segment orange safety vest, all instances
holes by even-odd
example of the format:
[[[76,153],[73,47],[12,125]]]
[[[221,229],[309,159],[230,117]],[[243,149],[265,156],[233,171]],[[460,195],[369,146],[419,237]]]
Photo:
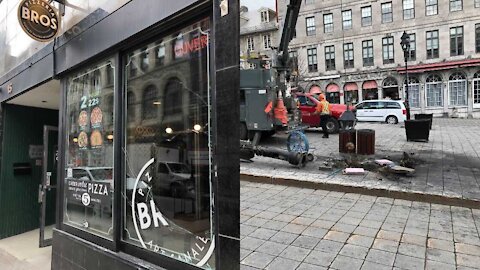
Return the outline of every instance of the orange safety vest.
[[[316,110],[322,115],[330,115],[330,103],[326,100],[322,100],[317,106]]]

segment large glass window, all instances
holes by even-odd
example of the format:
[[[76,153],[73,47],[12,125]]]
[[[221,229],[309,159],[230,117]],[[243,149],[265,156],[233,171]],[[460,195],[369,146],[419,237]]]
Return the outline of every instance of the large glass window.
[[[372,11],[371,6],[361,7],[361,22],[362,26],[370,26],[372,23]]]
[[[313,17],[307,17],[306,20],[306,32],[307,36],[312,36],[316,34],[315,17],[311,16]]]
[[[403,0],[403,16],[404,20],[412,19],[415,18],[415,4],[414,0]]]
[[[408,83],[409,104],[412,108],[419,108],[420,106],[420,85],[418,79],[414,77],[410,77]],[[405,87],[407,83],[405,80],[404,85]],[[406,93],[406,87],[403,92]]]
[[[108,60],[83,70],[67,78],[66,109],[66,135],[64,183],[64,191],[65,197],[63,222],[68,225],[108,239],[112,238],[113,218],[112,206],[113,190],[113,136],[114,128],[113,121],[114,117],[113,112],[113,95],[114,85],[109,85],[103,78],[107,77],[106,73],[110,72],[109,76],[114,77],[114,71],[113,60]]]
[[[346,30],[351,29],[352,27],[352,10],[344,10],[346,11],[342,11],[342,17],[343,29]]]
[[[480,53],[480,22],[479,24],[475,24],[475,46],[476,50],[475,48],[476,53]]]
[[[463,8],[463,0],[450,0],[450,10],[451,12],[456,11],[461,11]]]
[[[393,37],[385,37],[387,38],[382,38],[383,56],[383,63],[385,64],[394,63],[394,43],[393,45],[394,40]]]
[[[476,8],[480,8],[480,0],[474,0],[474,7]]]
[[[175,59],[167,55],[161,69],[149,70],[140,78],[126,76],[124,89],[130,89],[137,97],[144,96],[143,102],[127,102],[126,111],[127,115],[132,111],[143,111],[141,115],[135,114],[139,119],[127,118],[125,124],[126,140],[123,150],[125,154],[125,179],[123,189],[124,220],[122,239],[127,242],[163,256],[167,256],[206,269],[215,269],[213,252],[214,248],[211,214],[210,147],[210,114],[208,49],[209,45],[208,28],[208,21],[203,21],[162,40],[168,47],[181,36],[182,43],[175,43]],[[152,43],[148,47],[152,52],[158,49],[159,44]],[[133,57],[138,52],[134,50]]]
[[[393,17],[392,2],[386,2],[388,3],[383,3],[381,4],[382,18],[382,23],[388,23],[393,21]]]
[[[407,57],[408,61],[415,61],[416,59],[416,34],[409,34],[410,45]]]
[[[252,37],[247,37],[247,50],[251,51],[255,51],[255,49],[254,38]]]
[[[323,16],[324,22],[324,31],[325,33],[329,33],[334,31],[333,19],[333,15],[331,12],[330,14],[326,14]]]
[[[426,45],[427,59],[431,59],[438,58],[439,56],[439,39],[438,30],[433,30],[435,31],[427,31],[426,34]]]
[[[464,75],[460,73],[453,73],[449,78],[449,105],[454,106],[466,106],[467,104],[467,83],[466,79]]]
[[[366,41],[362,41],[362,48],[363,62],[363,66],[373,66],[374,62],[373,45],[373,40],[364,40]]]
[[[463,28],[461,25],[460,27],[456,27],[450,28],[450,50],[451,56],[454,56],[463,55]]]
[[[308,72],[315,72],[318,70],[318,66],[317,61],[318,61],[317,56],[317,49],[315,48],[309,48],[310,49],[307,49]]]
[[[475,107],[480,107],[480,71],[478,71],[478,72],[474,74],[473,85],[473,103]]]
[[[331,46],[326,46],[325,49],[325,67],[327,71],[331,70],[335,70],[335,48],[332,44]]]
[[[426,8],[426,14],[427,16],[436,15],[438,14],[438,0],[425,0]]]
[[[346,43],[343,45],[344,53],[344,68],[353,68],[354,66],[354,50],[353,43]]]
[[[426,91],[426,95],[427,107],[442,107],[443,105],[443,94],[442,81],[441,77],[440,77],[436,75],[431,75],[427,77],[425,87]]]

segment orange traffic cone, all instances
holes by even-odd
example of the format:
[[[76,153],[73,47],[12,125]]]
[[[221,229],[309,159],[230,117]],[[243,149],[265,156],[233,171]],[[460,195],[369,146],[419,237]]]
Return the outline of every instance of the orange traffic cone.
[[[287,110],[281,97],[280,96],[277,100],[277,105],[274,110],[274,117],[277,119],[285,126],[288,124]]]

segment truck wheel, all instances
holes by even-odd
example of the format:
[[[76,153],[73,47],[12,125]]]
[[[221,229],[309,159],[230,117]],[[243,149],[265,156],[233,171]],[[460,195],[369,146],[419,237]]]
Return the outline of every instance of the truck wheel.
[[[329,134],[338,133],[339,129],[339,125],[338,121],[334,118],[330,117],[326,124],[327,130]]]
[[[243,122],[241,122],[240,125],[240,140],[247,140],[248,138],[248,133],[250,132],[248,132],[246,124]]]

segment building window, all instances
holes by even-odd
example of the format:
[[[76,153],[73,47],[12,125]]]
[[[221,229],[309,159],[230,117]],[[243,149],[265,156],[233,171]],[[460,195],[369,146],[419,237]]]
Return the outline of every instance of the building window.
[[[327,71],[331,70],[335,70],[335,49],[333,45],[329,46],[326,46],[325,49],[325,66]]]
[[[410,44],[410,49],[407,56],[408,61],[415,61],[416,59],[416,34],[409,34]]]
[[[353,68],[354,66],[354,50],[353,43],[347,43],[343,45],[344,53],[344,68]]]
[[[450,0],[450,12],[459,11],[461,11],[463,8],[463,0]]]
[[[443,94],[442,81],[441,77],[440,77],[436,75],[431,75],[427,77],[425,86],[426,92],[426,102],[427,102],[426,106],[429,107],[442,107],[443,105]]]
[[[372,23],[372,11],[371,6],[361,7],[361,22],[362,26],[370,26]]]
[[[415,9],[414,4],[415,6],[414,0],[403,0],[403,18],[404,20],[413,19],[415,16]]]
[[[436,15],[438,14],[438,0],[426,0],[426,4],[425,2],[426,8],[426,14],[427,16]]]
[[[312,4],[316,1],[314,0],[305,0],[305,4],[309,5],[307,4]]]
[[[393,21],[393,17],[392,2],[386,2],[388,3],[383,3],[381,4],[382,18],[382,23],[388,23]]]
[[[316,34],[315,19],[313,16],[311,17],[307,17],[306,20],[306,30],[307,36],[314,36]]]
[[[382,39],[383,55],[383,63],[385,64],[394,63],[394,38],[392,37],[387,37]]]
[[[456,27],[450,28],[450,48],[451,56],[454,56],[463,55],[463,28],[461,25],[460,27]]]
[[[345,10],[347,11],[343,11],[342,14],[343,29],[346,30],[351,29],[352,27],[352,10]]]
[[[475,47],[476,53],[480,53],[480,23],[475,25]]]
[[[480,71],[478,71],[478,72],[474,74],[473,85],[473,101],[474,105],[477,105],[477,108],[480,104]]]
[[[418,79],[414,77],[410,77],[408,83],[409,104],[409,105],[414,108],[419,108],[420,106],[420,86],[419,81]],[[406,80],[403,85],[406,86]],[[406,93],[406,89],[404,89],[404,93]]]
[[[158,101],[158,92],[157,88],[153,85],[149,85],[143,92],[142,107],[142,120],[145,120],[152,119],[156,118],[158,114],[158,110],[156,104],[154,103]]]
[[[249,51],[253,51],[255,50],[254,39],[253,37],[248,37],[247,40],[247,48]]]
[[[373,66],[374,62],[373,44],[373,40],[365,40],[367,41],[362,41],[362,50],[363,62],[363,66]]]
[[[261,11],[261,22],[264,23],[269,22],[269,14],[267,10],[263,10],[265,11]]]
[[[317,49],[315,48],[310,48],[308,49],[307,50],[308,71],[310,72],[316,72],[318,71],[317,56]]]
[[[463,106],[467,105],[467,83],[466,79],[464,75],[460,73],[453,73],[449,78],[449,105],[452,106]]]
[[[329,13],[331,14],[327,14],[323,15],[324,25],[324,31],[325,33],[329,33],[334,31],[333,18],[333,14]]]
[[[156,59],[156,65],[159,66],[163,65],[165,61],[165,46],[162,41],[162,43],[158,44],[155,49]]]
[[[137,75],[138,65],[137,61],[138,63],[137,55],[133,53],[132,52],[129,56],[130,61],[129,70],[130,76],[134,77],[135,76]]]
[[[149,52],[148,48],[143,48],[140,55],[141,63],[141,68],[144,72],[145,71],[148,69],[149,63]]]
[[[264,49],[268,49],[271,48],[271,35],[269,34],[267,35],[263,35],[263,37]]]
[[[475,1],[474,4],[475,9],[476,8],[480,8],[480,0],[473,0]]]
[[[433,30],[435,31],[427,31],[426,34],[426,45],[427,55],[427,59],[431,59],[438,58],[439,56],[439,37],[438,30]]]

